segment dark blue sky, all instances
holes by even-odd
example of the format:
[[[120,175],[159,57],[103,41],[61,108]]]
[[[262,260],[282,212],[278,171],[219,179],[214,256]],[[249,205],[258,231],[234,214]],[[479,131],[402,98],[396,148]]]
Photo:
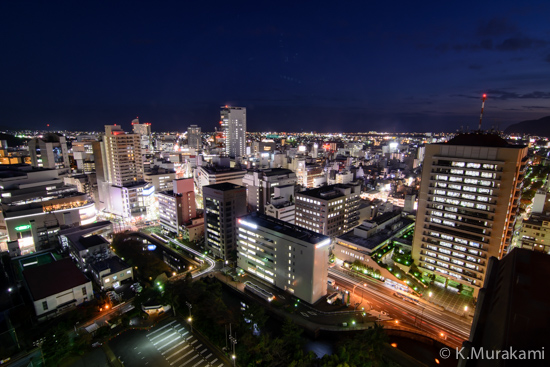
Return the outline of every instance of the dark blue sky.
[[[248,131],[257,131],[451,131],[461,126],[477,129],[482,93],[488,93],[484,117],[484,127],[507,124],[550,115],[550,0],[538,1],[271,1],[177,1],[172,2],[96,1],[91,2],[17,1],[0,1],[0,86],[0,126],[16,128],[45,128],[48,122],[53,129],[102,129],[102,125],[118,123],[130,131],[130,122],[135,116],[152,123],[153,130],[185,130],[189,124],[198,124],[205,131],[212,131],[219,121],[219,105],[226,104],[248,107]]]

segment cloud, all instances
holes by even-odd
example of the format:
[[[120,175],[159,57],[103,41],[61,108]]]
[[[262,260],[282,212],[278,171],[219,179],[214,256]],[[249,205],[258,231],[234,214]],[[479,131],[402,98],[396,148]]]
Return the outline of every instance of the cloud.
[[[543,40],[533,38],[525,37],[511,37],[513,38],[508,38],[504,40],[499,44],[495,46],[495,49],[502,51],[511,51],[522,50],[532,48],[539,48],[544,46],[548,44],[548,42]]]
[[[545,61],[550,63],[550,54],[549,54],[545,57],[544,61]]]
[[[550,107],[546,106],[522,106],[523,108],[532,109],[550,109]]]
[[[508,20],[504,18],[494,18],[485,23],[480,25],[477,31],[477,35],[483,37],[494,37],[514,33],[517,31],[517,27]]]

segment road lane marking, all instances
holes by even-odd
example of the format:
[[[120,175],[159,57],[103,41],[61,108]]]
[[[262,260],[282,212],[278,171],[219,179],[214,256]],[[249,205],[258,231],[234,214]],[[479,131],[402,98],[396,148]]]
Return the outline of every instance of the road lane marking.
[[[160,331],[167,327],[176,322],[175,320],[173,321],[172,321],[168,324],[158,329],[147,334],[148,338],[151,335]]]
[[[161,353],[163,355],[167,354],[167,353],[176,348],[182,344],[186,342],[183,340],[181,341],[177,344],[173,346],[167,350]],[[182,349],[182,350],[186,348],[187,348],[187,346],[183,348]]]
[[[173,333],[160,340],[152,344],[156,346],[158,344],[162,342],[167,339],[175,337],[173,336],[175,335],[179,337],[179,335],[175,333]]]
[[[188,353],[182,356],[175,360],[176,361],[171,362],[171,365],[173,365],[177,362],[184,358],[188,355],[194,351],[192,350],[191,349]]]
[[[161,337],[167,333],[173,333],[175,332],[171,329],[164,331],[163,333],[159,334],[154,337],[150,337],[149,340],[153,341],[154,340],[160,337]]]
[[[158,351],[159,350],[166,347],[172,343],[182,338],[178,335],[177,334],[175,338],[160,346],[157,346]]]
[[[189,363],[198,357],[200,356],[198,354],[193,357],[194,358],[189,359],[179,366],[182,367]]]
[[[164,358],[169,359],[170,359],[182,352],[190,346],[188,345],[185,346],[171,354],[171,355]],[[169,351],[165,352],[168,353],[168,352]]]

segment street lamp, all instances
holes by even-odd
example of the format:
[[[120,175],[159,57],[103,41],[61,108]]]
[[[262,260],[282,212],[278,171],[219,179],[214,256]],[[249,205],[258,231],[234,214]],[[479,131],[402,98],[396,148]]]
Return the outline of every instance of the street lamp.
[[[192,304],[186,301],[186,304],[189,309],[189,316],[188,321],[190,325],[191,330],[191,334],[193,332],[192,321],[192,313],[191,315]]]
[[[236,359],[235,346],[237,343],[237,339],[234,337],[230,335],[229,338],[230,342],[232,343],[232,347],[233,353],[232,352],[233,365],[236,366]]]

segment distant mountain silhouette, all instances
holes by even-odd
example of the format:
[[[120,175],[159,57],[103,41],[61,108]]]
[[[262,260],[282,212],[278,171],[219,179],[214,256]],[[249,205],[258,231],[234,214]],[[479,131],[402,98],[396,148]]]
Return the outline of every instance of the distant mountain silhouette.
[[[550,137],[550,116],[547,116],[537,120],[529,120],[520,122],[509,126],[505,129],[505,133],[508,134],[516,133]]]

